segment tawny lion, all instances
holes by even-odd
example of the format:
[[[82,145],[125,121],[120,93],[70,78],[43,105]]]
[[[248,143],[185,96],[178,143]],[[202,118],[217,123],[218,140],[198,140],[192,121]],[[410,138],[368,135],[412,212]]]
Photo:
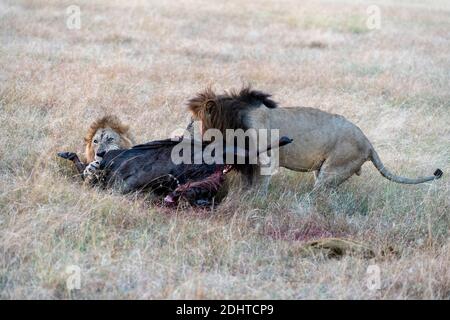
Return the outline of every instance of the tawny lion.
[[[131,148],[134,143],[134,139],[129,130],[129,126],[122,123],[118,117],[113,115],[108,115],[94,121],[90,126],[84,139],[85,143],[85,153],[86,161],[88,164],[84,170],[83,175],[88,182],[95,176],[95,173],[98,169],[101,161],[106,152],[111,150],[126,149]]]
[[[416,184],[439,179],[443,174],[441,170],[437,169],[432,176],[411,179],[395,175],[385,168],[373,146],[360,129],[342,116],[312,108],[300,107],[281,108],[271,99],[269,94],[253,90],[247,87],[238,92],[234,92],[217,95],[210,89],[200,92],[188,102],[188,108],[192,113],[194,119],[202,122],[202,132],[211,128],[218,129],[225,135],[225,129],[280,129],[279,135],[292,137],[294,142],[279,151],[279,162],[280,166],[290,169],[303,172],[315,171],[315,187],[337,186],[348,179],[354,174],[360,175],[362,164],[370,160],[384,177],[392,181],[407,184]],[[265,180],[267,186],[270,175]]]

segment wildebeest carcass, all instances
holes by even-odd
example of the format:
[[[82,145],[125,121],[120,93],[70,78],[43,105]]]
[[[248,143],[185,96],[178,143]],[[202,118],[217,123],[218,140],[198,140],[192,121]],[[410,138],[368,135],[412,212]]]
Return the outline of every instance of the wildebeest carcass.
[[[222,161],[207,164],[203,159],[203,152],[208,145],[194,140],[184,139],[175,140],[171,139],[159,140],[135,146],[129,149],[121,150],[110,150],[102,158],[94,183],[105,188],[113,188],[123,193],[148,191],[163,196],[167,204],[176,204],[181,197],[194,205],[207,206],[212,204],[217,193],[224,183],[226,173],[238,166],[245,166],[254,157],[258,157],[260,153],[268,151],[273,148],[281,147],[293,141],[286,137],[282,137],[276,145],[270,145],[264,150],[259,150],[253,153],[245,149],[234,147],[223,147]],[[68,152],[59,152],[58,156],[73,161],[81,177],[86,164],[82,163],[76,153]],[[189,150],[191,162],[173,163],[172,156],[175,147],[179,150]],[[239,163],[239,165],[225,163],[226,156],[233,154],[233,163]]]

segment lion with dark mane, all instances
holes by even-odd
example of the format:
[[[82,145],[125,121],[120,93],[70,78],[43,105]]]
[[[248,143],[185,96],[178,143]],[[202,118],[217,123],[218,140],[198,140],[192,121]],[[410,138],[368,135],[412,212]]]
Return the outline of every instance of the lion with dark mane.
[[[361,130],[354,124],[342,116],[307,107],[278,107],[277,103],[270,99],[271,95],[246,87],[238,91],[233,91],[218,95],[212,89],[207,89],[188,101],[188,107],[195,120],[200,120],[202,124],[202,132],[211,129],[219,129],[225,137],[226,129],[257,129],[279,129],[279,136],[290,136],[294,142],[279,150],[279,165],[289,169],[304,172],[314,171],[316,179],[315,187],[334,187],[339,185],[355,174],[360,175],[361,167],[366,161],[371,161],[378,170],[385,178],[399,183],[410,184],[416,184],[439,179],[442,175],[442,171],[438,168],[433,176],[411,179],[395,175],[385,168],[373,146]],[[253,181],[263,178],[266,187],[271,176],[261,176],[255,170],[252,177]]]

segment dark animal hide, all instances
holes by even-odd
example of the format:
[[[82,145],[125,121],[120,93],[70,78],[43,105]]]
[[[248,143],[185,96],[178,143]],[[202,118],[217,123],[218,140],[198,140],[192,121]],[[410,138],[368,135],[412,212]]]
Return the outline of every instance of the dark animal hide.
[[[95,183],[105,188],[113,188],[123,193],[150,191],[158,195],[166,196],[166,202],[172,204],[183,198],[195,205],[210,205],[213,199],[221,187],[225,179],[224,174],[234,167],[221,164],[209,164],[203,163],[197,164],[175,164],[171,157],[173,148],[181,143],[191,144],[191,163],[198,154],[194,152],[198,149],[202,152],[207,145],[189,140],[180,140],[176,141],[169,139],[150,142],[135,146],[131,149],[121,150],[112,150],[107,152],[100,163],[99,172]],[[75,153],[67,152],[60,152],[58,156],[72,161],[81,175],[86,165],[81,162]],[[248,161],[251,157],[258,156],[259,152],[255,155],[250,155],[248,151],[235,148],[231,150],[226,147],[223,151],[224,161],[226,154],[232,153],[237,157],[243,157]],[[269,146],[264,152],[269,150],[273,147],[280,147],[293,141],[286,137],[282,137],[277,146]]]

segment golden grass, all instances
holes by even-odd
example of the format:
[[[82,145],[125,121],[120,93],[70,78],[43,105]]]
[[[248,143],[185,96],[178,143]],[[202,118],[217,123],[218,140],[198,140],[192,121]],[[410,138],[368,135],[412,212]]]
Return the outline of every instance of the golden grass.
[[[67,30],[65,10],[71,1],[0,1],[0,297],[7,298],[253,298],[450,299],[450,198],[448,174],[450,170],[450,71],[449,3],[435,0],[430,8],[418,1],[375,1],[381,7],[381,30],[365,30],[366,7],[374,1],[261,1],[251,3],[190,0],[167,3],[159,1],[81,1],[81,30]],[[218,91],[248,83],[272,93],[282,105],[307,105],[339,113],[358,124],[374,144],[385,164],[395,172],[413,176],[427,174],[439,166],[446,175],[437,183],[414,186],[397,185],[382,178],[370,164],[365,166],[361,177],[355,177],[330,194],[326,203],[311,200],[312,175],[283,171],[273,179],[267,200],[235,189],[214,212],[187,209],[171,212],[139,198],[86,188],[72,179],[69,165],[53,156],[60,150],[82,151],[82,137],[91,120],[110,111],[131,124],[138,142],[167,137],[173,130],[185,126],[187,114],[183,103],[197,91],[212,83]],[[302,242],[323,237],[345,237],[366,243],[378,253],[374,260],[352,255],[337,259],[300,255]],[[81,289],[69,292],[66,288],[66,266],[77,265],[81,268]],[[381,290],[367,289],[367,266],[377,264],[381,271]]]

